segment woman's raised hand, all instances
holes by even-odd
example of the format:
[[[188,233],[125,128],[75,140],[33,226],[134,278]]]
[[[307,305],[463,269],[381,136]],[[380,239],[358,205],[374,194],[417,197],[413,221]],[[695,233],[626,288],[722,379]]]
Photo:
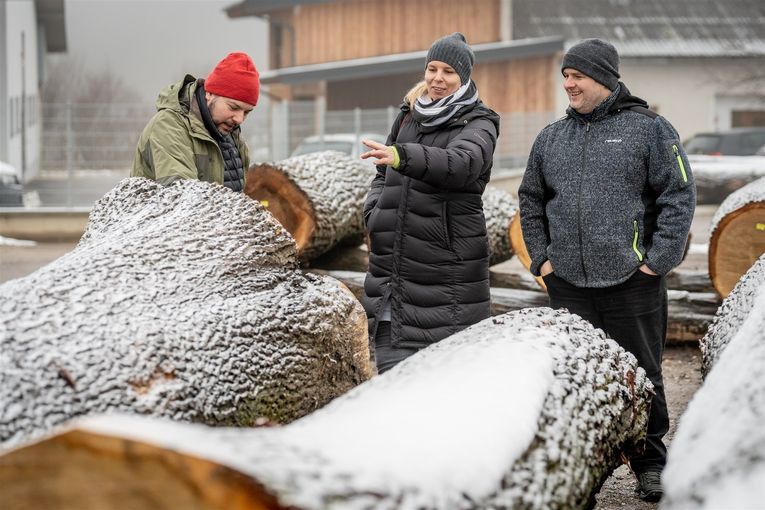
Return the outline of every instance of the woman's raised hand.
[[[369,139],[365,139],[361,142],[372,150],[370,150],[361,154],[361,159],[375,158],[375,165],[393,165],[395,157],[393,147],[382,144]]]

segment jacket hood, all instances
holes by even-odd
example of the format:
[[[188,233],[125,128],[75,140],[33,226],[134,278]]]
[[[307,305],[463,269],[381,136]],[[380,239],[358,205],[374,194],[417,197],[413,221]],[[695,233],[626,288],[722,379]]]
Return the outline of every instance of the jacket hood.
[[[196,88],[196,78],[190,75],[186,75],[184,79],[167,87],[160,92],[156,102],[157,110],[168,109],[175,110],[188,113],[190,106],[190,100]]]
[[[634,107],[641,107],[648,108],[648,103],[643,99],[631,94],[629,90],[623,82],[619,82],[620,90],[616,99],[609,109],[609,112],[622,109],[626,109]]]

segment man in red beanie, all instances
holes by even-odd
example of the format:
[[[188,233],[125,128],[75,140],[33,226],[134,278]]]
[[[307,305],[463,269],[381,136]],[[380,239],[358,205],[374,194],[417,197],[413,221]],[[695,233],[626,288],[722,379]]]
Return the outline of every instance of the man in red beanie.
[[[249,151],[241,135],[240,126],[257,103],[260,88],[258,72],[247,53],[233,52],[219,62],[206,79],[197,79],[190,75],[163,90],[157,100],[157,112],[145,127],[137,144],[131,176],[149,178],[166,185],[181,179],[194,179],[221,184],[237,192],[243,191],[245,174],[249,164]]]

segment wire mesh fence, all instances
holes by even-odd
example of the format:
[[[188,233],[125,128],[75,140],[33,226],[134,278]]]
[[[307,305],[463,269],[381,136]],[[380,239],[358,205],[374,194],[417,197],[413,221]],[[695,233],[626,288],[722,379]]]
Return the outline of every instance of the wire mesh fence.
[[[154,108],[144,104],[47,104],[43,105],[43,136],[41,166],[42,171],[79,170],[126,170],[131,167],[137,140],[143,128],[154,113]],[[327,111],[321,101],[293,101],[273,104],[259,116],[252,116],[242,125],[242,133],[250,148],[254,162],[287,158],[306,137],[345,133],[349,134],[376,133],[385,138],[398,112],[395,107],[338,111]],[[495,155],[495,166],[510,167],[523,165],[535,136],[552,118],[552,112],[516,113],[501,113],[501,131]]]

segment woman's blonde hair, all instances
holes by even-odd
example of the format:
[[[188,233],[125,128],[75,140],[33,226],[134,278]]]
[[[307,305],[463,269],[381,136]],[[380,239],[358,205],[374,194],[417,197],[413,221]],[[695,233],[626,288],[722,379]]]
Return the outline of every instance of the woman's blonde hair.
[[[426,81],[422,80],[409,90],[405,96],[405,102],[413,109],[417,99],[423,95],[427,92],[427,86]]]

